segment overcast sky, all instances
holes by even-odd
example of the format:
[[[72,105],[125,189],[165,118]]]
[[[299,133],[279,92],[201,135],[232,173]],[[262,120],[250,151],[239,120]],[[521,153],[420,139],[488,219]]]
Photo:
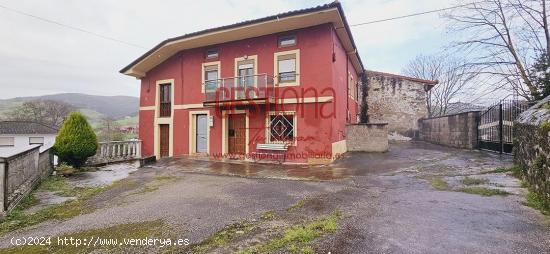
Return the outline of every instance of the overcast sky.
[[[327,1],[304,1],[278,0],[262,1],[252,0],[198,1],[166,0],[160,1],[114,0],[0,0],[0,5],[142,46],[145,48],[133,47],[62,27],[0,8],[0,98],[6,98],[70,92],[76,92],[100,95],[122,95],[139,96],[139,80],[117,73],[120,69],[164,39],[204,29],[327,3]],[[410,18],[354,27],[352,31],[362,59],[368,69],[399,73],[404,65],[418,54],[429,54],[437,52],[451,40],[446,34],[445,21],[436,13]],[[342,0],[348,23],[353,24],[447,7],[456,4],[454,0]]]

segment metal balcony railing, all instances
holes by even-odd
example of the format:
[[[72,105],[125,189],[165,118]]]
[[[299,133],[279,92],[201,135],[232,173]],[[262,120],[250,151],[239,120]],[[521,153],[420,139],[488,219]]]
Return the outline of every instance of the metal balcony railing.
[[[203,85],[205,89],[204,98],[204,102],[216,102],[239,101],[255,100],[273,98],[274,96],[274,77],[266,74],[259,74],[257,75],[252,75],[232,77],[206,81]]]

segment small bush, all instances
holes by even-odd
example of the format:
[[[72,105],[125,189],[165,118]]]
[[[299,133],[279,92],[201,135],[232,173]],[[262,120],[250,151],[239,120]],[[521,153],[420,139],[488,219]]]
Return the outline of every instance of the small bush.
[[[92,128],[82,114],[78,112],[72,112],[65,121],[57,137],[53,148],[54,154],[59,157],[60,162],[64,162],[76,168],[80,168],[86,162],[87,158],[95,155],[98,145],[97,138]]]

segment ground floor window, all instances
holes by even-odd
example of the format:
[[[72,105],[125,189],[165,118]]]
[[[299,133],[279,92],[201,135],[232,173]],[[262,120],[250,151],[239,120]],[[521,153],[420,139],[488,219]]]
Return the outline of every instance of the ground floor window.
[[[295,138],[296,133],[295,126],[295,112],[271,112],[269,116],[268,133],[269,142],[273,143],[284,142],[293,142]]]

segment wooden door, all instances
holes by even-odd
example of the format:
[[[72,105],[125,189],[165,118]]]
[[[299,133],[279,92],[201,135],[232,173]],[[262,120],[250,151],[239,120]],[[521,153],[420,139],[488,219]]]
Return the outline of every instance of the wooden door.
[[[246,152],[246,114],[230,114],[228,120],[229,124],[228,125],[228,146],[229,154],[235,154],[244,155]]]
[[[159,124],[160,134],[160,157],[168,157],[169,155],[169,133],[170,129],[169,125],[165,124],[161,124],[160,126]]]

